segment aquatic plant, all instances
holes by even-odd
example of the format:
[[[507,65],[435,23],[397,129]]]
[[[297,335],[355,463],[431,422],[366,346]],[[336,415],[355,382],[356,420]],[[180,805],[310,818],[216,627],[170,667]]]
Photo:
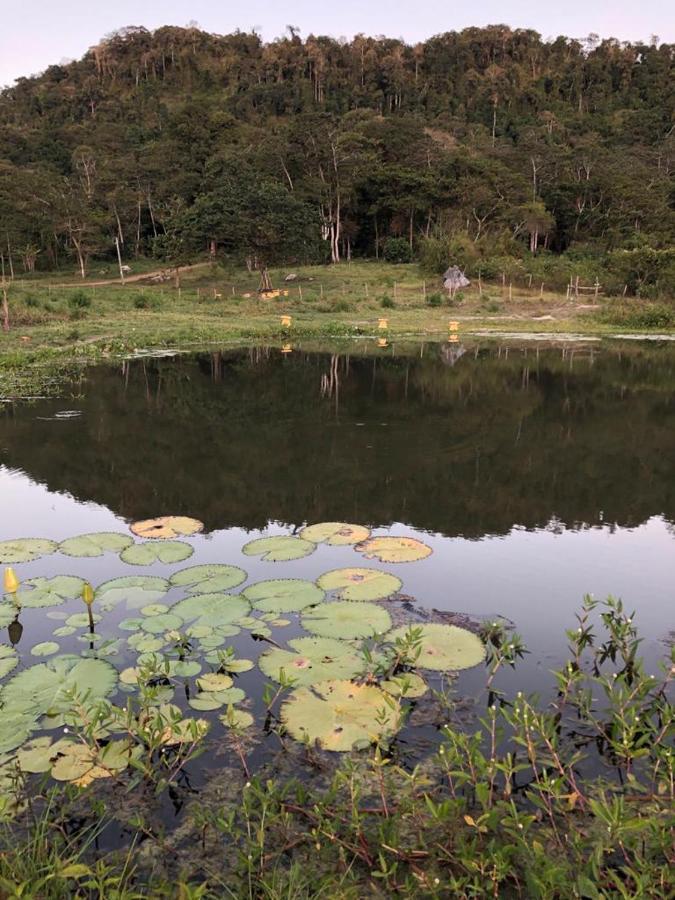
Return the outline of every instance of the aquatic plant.
[[[204,527],[203,523],[196,519],[180,516],[165,516],[152,519],[144,520],[133,523],[130,527],[131,532],[139,537],[166,540],[171,540],[178,537],[191,536],[202,531]]]
[[[367,602],[335,601],[305,610],[301,620],[303,627],[311,633],[323,636],[349,640],[369,637],[386,632],[391,628],[391,619],[389,613],[383,607]]]
[[[398,592],[402,585],[401,580],[395,576],[377,569],[363,568],[343,568],[330,571],[320,576],[317,580],[317,585],[325,591],[337,591],[339,599],[358,601],[370,601],[384,599]]]
[[[0,541],[0,564],[10,564],[32,562],[43,556],[53,554],[57,548],[57,542],[47,539],[25,538]]]
[[[306,557],[316,550],[316,544],[295,536],[281,535],[256,539],[249,542],[241,549],[246,556],[260,556],[264,561],[275,562],[289,561]]]
[[[459,670],[479,665],[485,658],[485,646],[479,637],[466,629],[444,624],[430,623],[412,627],[403,626],[393,630],[385,638],[392,643],[407,637],[412,632],[420,648],[414,665],[426,669],[440,671]]]
[[[247,574],[244,570],[236,566],[220,564],[207,564],[188,567],[173,574],[169,580],[172,585],[183,587],[190,593],[204,594],[225,591],[237,586],[246,580]]]
[[[363,554],[366,559],[377,559],[383,562],[393,563],[414,562],[425,558],[432,554],[432,549],[417,539],[399,536],[379,536],[370,538],[356,545],[355,550]]]
[[[280,683],[288,680],[296,686],[310,685],[322,681],[357,677],[365,668],[367,662],[357,648],[347,642],[328,637],[302,637],[290,640],[288,644],[291,649],[275,648],[266,651],[259,658],[258,665],[265,675]]]
[[[113,532],[101,532],[99,533],[89,533],[66,539],[58,545],[58,550],[65,555],[73,557],[90,558],[102,556],[106,552],[119,553],[133,544],[133,539],[127,535]]]
[[[193,547],[185,542],[170,540],[159,542],[147,542],[139,544],[133,544],[120,553],[120,559],[127,564],[143,566],[148,566],[158,562],[165,564],[171,564],[183,561],[191,556],[194,552]]]
[[[296,612],[321,602],[325,598],[325,593],[316,583],[300,579],[275,579],[256,583],[245,588],[242,594],[250,601],[254,608],[263,612],[283,613]]]
[[[316,543],[324,543],[334,546],[343,546],[356,544],[365,540],[370,536],[370,529],[363,526],[339,522],[325,522],[304,527],[299,534],[301,538]]]

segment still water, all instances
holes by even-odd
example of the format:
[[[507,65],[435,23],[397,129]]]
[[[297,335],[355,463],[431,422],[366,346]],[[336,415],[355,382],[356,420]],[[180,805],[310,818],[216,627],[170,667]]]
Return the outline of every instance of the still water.
[[[548,693],[553,687],[549,671],[565,658],[565,628],[571,628],[584,593],[620,596],[636,615],[649,670],[655,670],[675,621],[675,349],[672,345],[608,344],[403,344],[379,349],[365,342],[330,349],[296,344],[290,352],[261,347],[161,358],[143,358],[89,368],[57,398],[0,409],[0,540],[23,537],[65,538],[87,532],[126,532],[131,521],[167,514],[194,516],[206,525],[203,534],[187,539],[195,554],[181,566],[129,567],[111,552],[97,559],[70,559],[58,554],[15,567],[20,578],[73,573],[97,584],[120,575],[157,574],[166,577],[182,566],[214,562],[245,568],[249,583],[272,578],[315,579],[326,570],[363,564],[351,547],[321,546],[307,558],[277,564],[242,555],[243,544],[262,535],[294,532],[308,522],[343,521],[367,525],[377,534],[416,536],[434,550],[426,560],[390,566],[418,608],[463,613],[476,620],[499,616],[511,621],[530,651],[514,673],[504,675],[504,686]],[[31,664],[30,646],[49,637],[54,626],[38,609],[25,615],[21,665]],[[238,654],[255,660],[262,647],[245,634],[234,641]],[[473,669],[460,677],[461,690],[476,691],[485,674]],[[255,668],[240,678],[247,692],[260,693],[260,676]],[[281,644],[300,633],[296,618],[273,638]],[[117,668],[130,665],[122,649]],[[61,652],[74,649],[66,638]]]

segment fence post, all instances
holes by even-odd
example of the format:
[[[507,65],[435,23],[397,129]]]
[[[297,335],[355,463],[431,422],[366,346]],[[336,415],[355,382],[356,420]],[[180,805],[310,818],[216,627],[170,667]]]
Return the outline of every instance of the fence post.
[[[540,299],[543,299],[544,291],[544,282],[541,283],[540,294]]]

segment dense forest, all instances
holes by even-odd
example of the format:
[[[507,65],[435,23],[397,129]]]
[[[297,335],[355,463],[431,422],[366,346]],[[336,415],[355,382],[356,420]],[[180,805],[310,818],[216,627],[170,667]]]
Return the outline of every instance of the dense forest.
[[[150,255],[180,263],[204,253],[265,270],[269,265],[383,256],[396,263],[418,258],[427,270],[439,271],[451,260],[488,278],[538,264],[555,281],[571,258],[581,270],[588,259],[609,287],[647,296],[671,295],[675,269],[675,46],[560,37],[546,42],[536,32],[499,25],[441,34],[413,47],[399,40],[358,36],[349,42],[312,36],[302,40],[295,29],[267,44],[256,33],[210,34],[194,28],[124,28],[88,51],[81,60],[50,68],[0,92],[0,221],[3,264],[10,275],[69,265],[84,276],[94,260],[115,260],[117,242],[124,260]]]

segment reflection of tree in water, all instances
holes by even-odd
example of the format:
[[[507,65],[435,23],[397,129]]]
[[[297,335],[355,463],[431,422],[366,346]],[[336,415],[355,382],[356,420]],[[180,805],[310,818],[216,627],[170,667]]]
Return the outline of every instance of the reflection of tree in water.
[[[430,344],[400,353],[334,355],[296,350],[287,356],[266,347],[134,362],[89,370],[81,418],[57,423],[39,420],[64,406],[51,400],[17,410],[0,421],[0,461],[23,470],[55,491],[68,491],[81,500],[95,500],[132,519],[171,513],[196,515],[211,529],[237,525],[254,528],[272,519],[287,522],[342,520],[380,524],[401,521],[422,529],[472,537],[508,531],[515,523],[527,527],[546,526],[553,518],[568,527],[601,522],[634,525],[657,513],[675,521],[675,354],[671,348],[558,349],[472,347],[450,367],[445,349]]]

